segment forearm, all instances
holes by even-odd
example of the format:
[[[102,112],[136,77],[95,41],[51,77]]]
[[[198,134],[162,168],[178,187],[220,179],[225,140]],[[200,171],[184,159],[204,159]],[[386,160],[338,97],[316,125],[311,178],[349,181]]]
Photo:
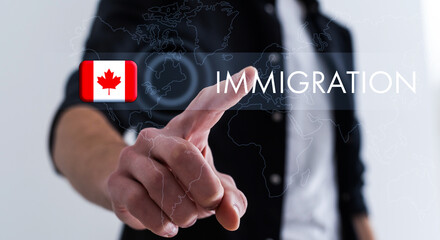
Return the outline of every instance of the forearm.
[[[107,179],[112,172],[117,168],[119,155],[122,149],[126,146],[120,134],[112,127],[101,113],[87,106],[75,106],[63,113],[58,122],[55,132],[55,138],[53,150],[54,161],[57,167],[60,171],[69,181],[76,190],[87,199],[107,209],[111,209],[111,204],[107,193],[106,186]]]

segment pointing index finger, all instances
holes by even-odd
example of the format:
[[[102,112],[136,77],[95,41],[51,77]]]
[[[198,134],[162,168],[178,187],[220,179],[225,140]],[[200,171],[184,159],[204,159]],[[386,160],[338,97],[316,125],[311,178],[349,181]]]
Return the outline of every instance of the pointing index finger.
[[[178,123],[178,127],[184,131],[183,136],[189,136],[195,133],[204,133],[209,131],[220,119],[225,111],[237,104],[252,89],[255,80],[256,70],[254,67],[247,67],[235,74],[229,79],[224,80],[216,84],[202,89],[189,105],[184,112],[179,115],[170,122],[171,127],[174,123]]]

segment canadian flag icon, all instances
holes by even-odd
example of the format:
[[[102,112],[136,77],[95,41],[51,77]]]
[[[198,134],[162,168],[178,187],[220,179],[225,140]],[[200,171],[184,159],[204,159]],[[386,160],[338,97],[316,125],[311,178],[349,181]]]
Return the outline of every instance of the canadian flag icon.
[[[136,63],[132,61],[100,60],[98,61],[83,61],[80,65],[79,78],[80,99],[85,102],[132,102],[136,100],[137,96],[137,67]]]

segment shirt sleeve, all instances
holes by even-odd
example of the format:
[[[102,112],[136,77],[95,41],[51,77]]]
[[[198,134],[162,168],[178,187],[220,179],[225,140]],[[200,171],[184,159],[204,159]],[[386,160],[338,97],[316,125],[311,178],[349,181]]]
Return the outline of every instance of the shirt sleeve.
[[[140,21],[141,15],[136,14],[137,9],[134,2],[110,1],[100,1],[91,29],[84,48],[84,54],[82,60],[100,60],[106,53],[105,58],[109,56],[114,58],[130,60],[123,52],[133,52],[138,51],[136,44],[132,44],[131,36],[123,31],[114,31],[113,27],[116,28],[120,26],[124,26],[124,28],[134,32],[135,23]],[[129,127],[126,110],[117,103],[90,103],[82,102],[79,96],[79,69],[77,68],[69,77],[65,87],[63,99],[54,116],[51,126],[49,136],[49,149],[51,157],[53,152],[53,145],[55,141],[54,131],[63,112],[69,108],[80,104],[92,107],[104,114],[114,128],[121,134]],[[132,16],[130,19],[125,16]]]

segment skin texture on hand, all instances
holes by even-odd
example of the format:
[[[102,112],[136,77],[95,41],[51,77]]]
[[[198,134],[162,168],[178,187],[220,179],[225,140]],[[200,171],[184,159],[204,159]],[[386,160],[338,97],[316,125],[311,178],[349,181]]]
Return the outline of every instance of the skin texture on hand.
[[[243,84],[236,93],[225,81],[220,82],[220,89],[229,88],[227,93],[217,93],[217,86],[211,86],[203,89],[189,105],[185,111],[171,120],[164,129],[148,128],[141,131],[134,145],[125,147],[121,152],[117,169],[110,176],[107,183],[109,199],[113,210],[119,219],[135,229],[148,229],[160,236],[171,237],[176,235],[179,227],[190,227],[199,219],[215,214],[218,221],[225,229],[235,230],[239,227],[240,219],[246,211],[247,205],[246,197],[236,186],[232,177],[218,172],[215,168],[212,154],[208,144],[208,137],[210,130],[220,119],[225,111],[239,102],[247,93]],[[256,69],[249,67],[231,77],[236,86],[245,73],[247,89],[251,89],[255,80]]]

